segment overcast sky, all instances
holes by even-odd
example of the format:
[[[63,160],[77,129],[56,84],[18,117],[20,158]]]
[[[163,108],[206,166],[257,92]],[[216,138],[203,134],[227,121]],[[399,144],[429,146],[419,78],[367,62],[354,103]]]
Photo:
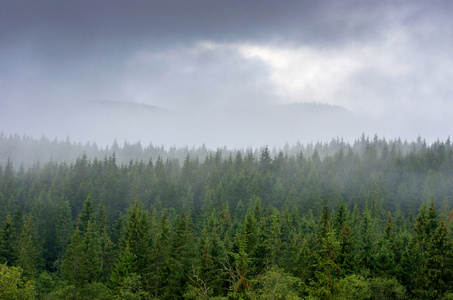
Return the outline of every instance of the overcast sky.
[[[0,13],[0,129],[8,133],[58,135],[50,129],[56,124],[48,123],[40,129],[41,120],[29,115],[57,106],[70,107],[96,101],[122,101],[149,104],[171,111],[185,112],[264,107],[303,102],[325,103],[342,107],[355,116],[373,120],[374,127],[362,129],[369,135],[399,136],[413,140],[419,133],[428,140],[445,139],[451,134],[453,126],[453,1],[385,1],[232,1],[145,0],[123,1],[114,0],[40,1],[2,0]]]

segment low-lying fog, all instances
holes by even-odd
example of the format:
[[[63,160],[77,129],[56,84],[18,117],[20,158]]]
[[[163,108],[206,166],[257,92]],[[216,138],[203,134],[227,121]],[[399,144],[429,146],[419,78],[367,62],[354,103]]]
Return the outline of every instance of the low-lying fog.
[[[430,141],[440,138],[444,139],[448,137],[448,129],[437,131],[436,127],[440,122],[435,121],[422,127],[417,120],[407,119],[402,115],[384,120],[350,112],[341,107],[315,103],[217,109],[211,108],[188,110],[171,110],[135,103],[99,101],[101,102],[88,102],[76,105],[30,106],[19,108],[11,108],[0,112],[2,129],[5,134],[25,134],[38,138],[42,136],[63,140],[69,137],[72,142],[94,142],[99,146],[111,145],[115,138],[120,144],[124,141],[133,142],[141,141],[144,146],[150,143],[156,145],[197,147],[204,144],[211,149],[223,147],[234,148],[259,147],[265,145],[283,147],[286,143],[293,144],[297,142],[305,143],[321,141],[329,141],[333,138],[340,137],[347,141],[358,139],[363,133],[372,136],[376,133],[380,136],[390,138],[402,137],[413,141],[420,135]]]

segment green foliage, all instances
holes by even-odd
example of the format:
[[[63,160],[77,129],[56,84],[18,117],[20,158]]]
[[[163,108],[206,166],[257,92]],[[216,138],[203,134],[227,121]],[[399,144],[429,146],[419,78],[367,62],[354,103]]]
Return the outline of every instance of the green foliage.
[[[58,255],[57,255],[59,259],[62,259],[65,251],[71,240],[71,238],[74,232],[74,228],[69,201],[62,197],[57,203],[57,208],[54,226],[55,226],[57,247]]]
[[[338,253],[340,249],[340,243],[336,241],[328,219],[327,219],[323,229],[320,233],[320,241],[321,243],[320,248],[316,254],[316,269],[314,274],[314,278],[310,281],[309,293],[312,297],[316,297],[322,299],[332,299],[338,292],[338,280],[341,270],[336,262]]]
[[[338,293],[334,299],[343,300],[359,300],[370,299],[371,297],[370,289],[369,285],[369,281],[362,277],[363,276],[353,274],[339,280],[338,283]]]
[[[298,145],[280,150],[263,149],[239,151],[173,148],[167,151],[160,147],[135,147],[126,142],[123,149],[116,144],[108,149],[91,149],[84,155],[75,155],[72,161],[30,165],[15,171],[10,160],[0,164],[0,261],[10,268],[21,266],[21,280],[35,279],[36,296],[41,299],[143,298],[166,299],[253,299],[257,298],[294,299],[307,297],[313,299],[398,299],[408,297],[449,299],[452,292],[452,217],[448,214],[452,197],[453,144],[437,142],[429,146],[420,141],[412,143],[363,138],[348,145],[339,139],[327,144]],[[65,144],[66,153],[82,146]],[[441,202],[443,217],[439,217],[437,209]],[[6,141],[0,135],[0,145]],[[419,214],[412,214],[419,207]]]
[[[8,214],[6,219],[1,229],[0,234],[0,263],[7,263],[8,266],[12,266],[15,262],[17,258],[17,254],[15,244],[15,228],[14,230],[12,219],[10,214]]]
[[[34,283],[37,298],[39,299],[43,299],[55,289],[56,283],[54,279],[50,273],[46,271],[44,271],[39,274]]]
[[[429,298],[439,298],[451,289],[452,285],[453,271],[453,245],[451,241],[448,237],[447,229],[443,220],[442,220],[430,241],[428,245],[425,264],[422,270],[425,282],[423,295]]]
[[[302,294],[302,283],[300,279],[296,277],[292,276],[276,266],[274,266],[269,269],[265,271],[262,275],[257,276],[253,281],[254,284],[252,290],[254,299],[271,299],[282,300],[286,299],[290,300],[303,299],[299,296]]]
[[[40,268],[41,260],[41,250],[39,246],[37,234],[34,227],[33,219],[30,214],[26,223],[24,223],[23,229],[19,237],[17,249],[18,249],[18,254],[17,265],[23,269],[23,273],[26,277],[31,279],[35,278]]]
[[[122,233],[122,238],[120,246],[120,256],[122,251],[130,251],[134,259],[132,263],[132,272],[138,274],[144,274],[148,261],[148,252],[152,238],[149,217],[147,211],[143,209],[142,204],[136,199],[129,210],[125,226]]]
[[[80,215],[78,224],[61,266],[61,271],[64,278],[78,289],[82,288],[87,284],[95,283],[100,277],[101,273],[101,261],[100,257],[101,251],[98,232],[96,230],[94,220],[92,202],[90,195],[86,201]]]
[[[406,288],[399,283],[396,279],[392,278],[386,278],[376,277],[369,280],[369,286],[371,299],[406,299],[407,295],[406,292]]]
[[[27,281],[23,278],[22,273],[22,269],[14,267],[9,267],[5,264],[0,264],[0,299],[7,300],[23,300],[34,299],[35,292],[34,289],[33,281]]]
[[[113,299],[131,300],[138,299],[150,299],[150,296],[148,292],[144,290],[142,281],[140,275],[134,273],[130,273],[129,275],[123,278],[123,280],[119,283],[117,291],[114,295]]]

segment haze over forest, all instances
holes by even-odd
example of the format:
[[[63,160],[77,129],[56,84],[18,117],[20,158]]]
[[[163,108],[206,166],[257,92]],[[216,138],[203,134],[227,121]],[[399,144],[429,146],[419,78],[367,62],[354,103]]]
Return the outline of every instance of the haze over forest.
[[[287,1],[283,2],[203,1],[100,1],[10,1],[3,3],[0,13],[0,130],[7,135],[14,134],[72,140],[78,142],[95,142],[103,147],[115,140],[169,146],[206,146],[213,149],[226,146],[230,148],[272,146],[282,147],[286,143],[326,141],[338,137],[351,141],[365,135],[414,140],[420,135],[429,142],[447,139],[453,127],[452,104],[452,3],[445,1],[373,1]]]
[[[453,1],[390,0],[372,1],[346,0],[305,1],[107,0],[39,0],[0,1],[0,299],[165,299],[320,299],[440,299],[453,299],[453,145],[450,138],[453,126]]]

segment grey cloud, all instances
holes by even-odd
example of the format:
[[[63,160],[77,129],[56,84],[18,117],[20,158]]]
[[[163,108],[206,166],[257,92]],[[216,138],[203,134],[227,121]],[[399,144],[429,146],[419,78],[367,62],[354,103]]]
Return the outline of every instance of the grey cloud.
[[[384,51],[395,51],[399,59],[413,67],[412,71],[396,78],[376,69],[363,69],[348,80],[346,88],[339,93],[339,97],[349,97],[357,103],[366,102],[388,112],[394,109],[392,118],[397,118],[399,112],[403,112],[411,124],[399,124],[398,128],[410,127],[435,134],[440,128],[448,134],[446,112],[452,107],[448,102],[451,97],[451,57],[453,41],[453,1],[389,1],[333,1],[207,1],[203,0],[153,1],[86,0],[70,1],[16,1],[2,1],[0,12],[0,108],[6,118],[0,121],[0,130],[8,125],[8,109],[24,122],[9,122],[18,126],[8,130],[26,131],[35,124],[27,124],[27,114],[37,111],[41,104],[76,103],[98,100],[111,100],[143,102],[165,107],[206,107],[210,109],[241,105],[247,99],[250,105],[270,104],[277,100],[268,67],[262,61],[245,59],[231,49],[195,52],[187,51],[199,41],[207,40],[222,43],[244,43],[292,47],[306,46],[315,48],[334,49],[353,44],[363,47],[381,45],[400,29],[406,34],[403,49],[388,48]],[[166,54],[161,59],[145,62],[134,60],[139,53]],[[436,99],[440,112],[429,111],[429,99]],[[370,129],[377,131],[384,127],[379,119]],[[45,122],[36,116],[34,123]],[[172,132],[178,133],[177,125]],[[421,120],[428,125],[419,125]]]
[[[193,50],[184,47],[165,53],[146,53],[149,59],[139,58],[130,62],[122,81],[128,97],[134,97],[134,93],[144,91],[141,101],[147,103],[152,103],[174,109],[190,109],[231,107],[269,104],[275,98],[270,80],[268,67],[261,61],[245,59],[233,50],[227,49],[206,50],[206,49]]]
[[[0,13],[0,34],[7,44],[21,44],[26,40],[37,46],[36,50],[45,49],[41,55],[58,56],[85,55],[100,46],[100,50],[114,47],[110,51],[127,51],[128,47],[135,47],[141,44],[158,47],[176,42],[185,42],[197,39],[213,39],[225,41],[239,41],[243,40],[259,42],[273,41],[294,43],[301,42],[337,43],[344,39],[371,38],[385,25],[388,13],[409,5],[410,1],[402,1],[400,5],[395,5],[393,1],[367,1],[365,5],[363,1],[222,1],[120,1],[116,0],[80,1],[19,1],[7,1]]]

